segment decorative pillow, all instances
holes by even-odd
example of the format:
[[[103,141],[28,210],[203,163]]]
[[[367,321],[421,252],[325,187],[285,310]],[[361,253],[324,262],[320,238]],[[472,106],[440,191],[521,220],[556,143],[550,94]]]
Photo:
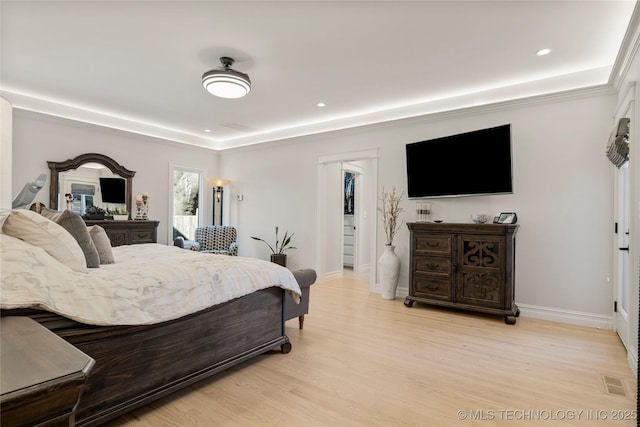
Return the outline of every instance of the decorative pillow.
[[[21,209],[12,210],[12,212],[4,222],[2,229],[4,233],[22,240],[30,244],[41,248],[59,261],[73,270],[79,272],[87,272],[85,257],[78,243],[69,232],[59,225],[49,219],[29,210]]]
[[[99,254],[90,236],[85,223],[80,215],[70,210],[60,211],[53,210],[43,207],[41,210],[41,215],[55,222],[60,225],[70,233],[76,240],[80,246],[84,254],[86,261],[86,266],[90,268],[98,268],[100,264]]]
[[[3,230],[1,230],[5,220],[9,216],[11,211],[7,209],[0,209],[0,232]]]
[[[97,250],[100,260],[100,264],[111,264],[115,263],[115,261],[109,237],[104,229],[97,225],[95,225],[88,228],[91,238]]]

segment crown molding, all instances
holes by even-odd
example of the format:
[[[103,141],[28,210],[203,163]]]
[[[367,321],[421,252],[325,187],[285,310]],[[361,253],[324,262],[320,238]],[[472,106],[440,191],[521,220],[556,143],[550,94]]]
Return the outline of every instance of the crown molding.
[[[275,142],[336,132],[361,132],[363,128],[374,128],[426,122],[475,114],[485,114],[490,112],[593,96],[608,95],[616,92],[614,86],[608,83],[586,87],[539,94],[542,82],[529,82],[523,84],[489,90],[477,93],[406,106],[388,110],[372,112],[322,123],[318,123],[264,133],[250,135],[227,141],[214,140],[181,130],[119,116],[111,113],[92,110],[3,89],[0,95],[10,101],[14,108],[143,135],[179,143],[220,151],[259,144]],[[601,72],[601,70],[589,70],[581,74],[588,79]],[[571,76],[562,76],[555,81],[556,86],[561,86]]]
[[[632,63],[640,47],[640,3],[636,2],[632,15],[615,62],[611,71],[609,82],[616,90],[620,89],[626,79]]]

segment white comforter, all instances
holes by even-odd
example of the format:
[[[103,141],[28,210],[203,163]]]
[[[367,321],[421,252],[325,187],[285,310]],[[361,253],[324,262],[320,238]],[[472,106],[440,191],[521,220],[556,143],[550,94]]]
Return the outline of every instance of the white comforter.
[[[181,317],[220,303],[249,294],[260,289],[277,286],[287,290],[298,302],[301,291],[292,273],[287,269],[266,261],[240,257],[205,254],[157,244],[130,245],[113,248],[115,264],[103,265],[86,273],[74,272],[41,249],[9,236],[0,233],[1,250],[0,267],[0,309],[35,308],[54,312],[83,323],[99,325],[137,325],[157,323]]]

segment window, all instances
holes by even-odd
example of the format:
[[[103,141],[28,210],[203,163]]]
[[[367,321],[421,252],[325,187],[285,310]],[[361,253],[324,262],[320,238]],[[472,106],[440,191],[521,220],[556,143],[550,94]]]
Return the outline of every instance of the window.
[[[172,214],[172,241],[180,236],[188,240],[193,240],[195,237],[195,229],[201,222],[203,197],[202,199],[202,183],[204,171],[172,165],[170,174],[172,181],[171,189],[172,193],[170,197]]]

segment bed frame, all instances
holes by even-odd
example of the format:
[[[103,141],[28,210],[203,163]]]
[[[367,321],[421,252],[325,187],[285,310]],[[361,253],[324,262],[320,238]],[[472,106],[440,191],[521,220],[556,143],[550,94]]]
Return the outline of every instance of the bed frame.
[[[288,296],[280,287],[271,287],[175,320],[149,326],[116,326],[104,327],[81,324],[51,313],[40,311],[29,311],[31,317],[94,359],[96,363],[90,374],[76,411],[76,426],[98,425],[125,413],[270,350],[279,347],[282,353],[287,353],[292,349],[285,331],[285,322],[283,310],[284,300]],[[16,315],[15,310],[7,310],[2,315]]]

